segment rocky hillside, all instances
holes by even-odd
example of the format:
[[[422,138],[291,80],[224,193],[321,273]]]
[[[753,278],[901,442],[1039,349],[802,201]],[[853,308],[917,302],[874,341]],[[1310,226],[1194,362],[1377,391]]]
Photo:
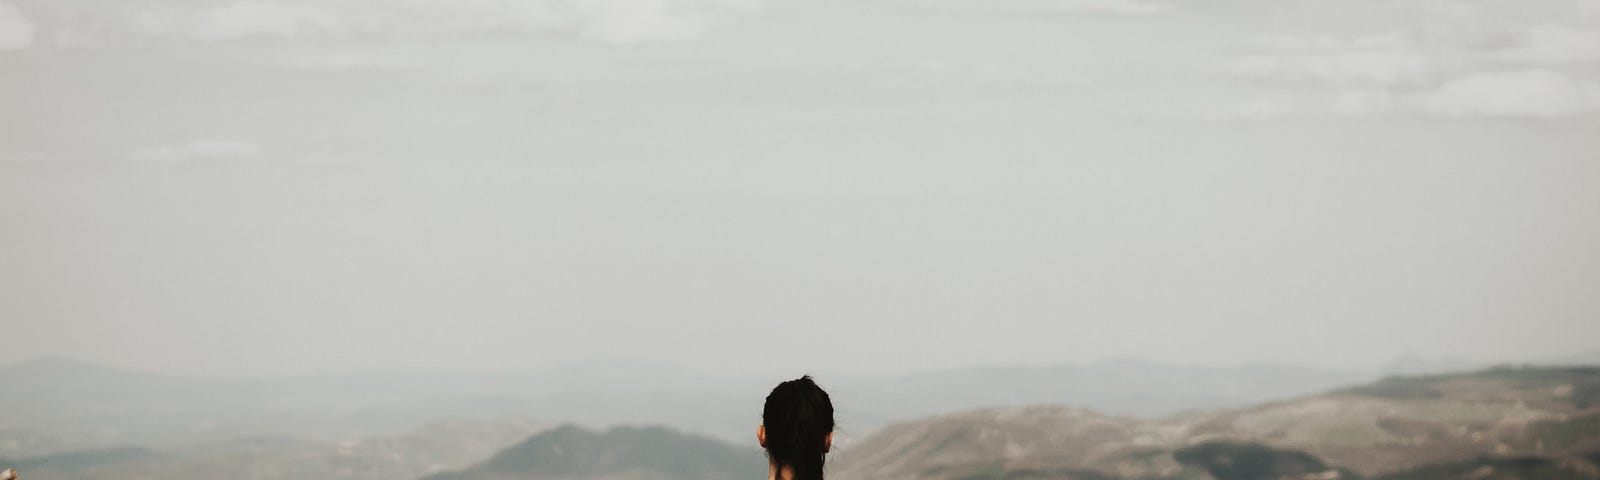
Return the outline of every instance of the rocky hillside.
[[[1208,478],[1225,479],[1390,477],[1395,478],[1449,478],[1463,471],[1475,478],[1563,478],[1557,472],[1582,476],[1597,471],[1594,453],[1600,451],[1600,368],[1503,368],[1474,373],[1390,379],[1359,387],[1245,408],[1151,420],[1107,416],[1072,408],[1042,407],[979,410],[893,425],[837,454],[834,473],[840,479],[1125,478]],[[1227,466],[1254,463],[1241,471]]]

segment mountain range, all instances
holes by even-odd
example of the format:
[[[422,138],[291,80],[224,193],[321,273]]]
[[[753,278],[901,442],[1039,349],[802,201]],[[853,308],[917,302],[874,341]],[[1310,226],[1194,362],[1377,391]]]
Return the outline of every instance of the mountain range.
[[[727,442],[746,443],[759,419],[759,405],[776,380],[714,377],[651,364],[601,363],[570,366],[541,371],[488,374],[388,373],[269,378],[187,378],[128,371],[63,359],[40,359],[0,369],[0,455],[13,458],[132,445],[161,449],[179,449],[242,438],[277,437],[324,442],[402,435],[438,421],[496,422],[513,421],[550,425],[572,423],[594,427],[653,424],[706,434]],[[841,428],[853,435],[866,434],[892,422],[980,407],[1050,404],[1078,405],[1114,414],[1147,416],[1239,406],[1276,398],[1306,394],[1377,378],[1379,373],[1268,365],[1223,368],[1175,366],[1129,361],[1113,361],[1082,365],[977,368],[885,377],[823,377],[824,386],[840,398]]]
[[[1600,474],[1600,367],[1503,367],[1465,373],[1401,376],[1246,404],[1207,408],[1198,404],[1273,390],[1294,391],[1328,379],[1289,381],[1294,369],[1216,370],[1170,368],[1129,363],[1078,367],[978,370],[895,378],[875,390],[847,380],[830,386],[842,425],[828,466],[832,479],[1178,479],[1247,480],[1280,479],[1483,480],[1595,478]],[[30,477],[74,480],[110,477],[157,480],[334,478],[356,480],[423,478],[430,480],[663,480],[757,478],[764,459],[750,444],[759,399],[736,401],[751,414],[726,423],[744,428],[733,442],[678,425],[642,426],[661,422],[585,422],[516,420],[493,408],[470,413],[482,418],[429,423],[407,432],[354,434],[327,439],[328,432],[351,431],[374,417],[360,401],[423,387],[418,377],[233,381],[173,378],[114,371],[68,361],[1,370],[0,467],[19,467]],[[547,409],[558,398],[569,410],[540,412],[546,417],[650,416],[643,410],[604,413],[607,408],[680,406],[689,402],[601,381],[588,388],[554,393],[534,405]],[[1191,407],[1162,415],[1135,415],[1074,406],[1052,396],[1066,396],[1081,383],[1080,398],[1121,399],[1157,398],[1160,391],[1190,393]],[[80,429],[100,421],[99,439],[195,435],[187,443],[127,442],[79,448],[96,440],[27,416],[31,412],[46,412]],[[262,417],[211,426],[166,421],[209,421],[241,412]],[[433,413],[480,407],[482,403],[433,399],[423,405],[451,405]],[[861,412],[894,412],[893,401],[906,401],[902,419],[861,417]],[[448,393],[478,384],[458,379],[433,384]],[[334,422],[308,434],[293,429],[320,419]],[[511,395],[494,399],[507,409],[528,408]],[[276,416],[249,411],[252,404],[276,407]],[[626,383],[628,368],[615,368],[612,380]],[[251,430],[274,420],[289,420],[270,429]],[[986,393],[951,393],[963,386]],[[423,411],[395,408],[392,416]],[[915,413],[955,405],[944,413]],[[597,379],[578,375],[568,385]],[[292,393],[330,396],[295,399]],[[700,405],[701,413],[723,405]],[[1210,384],[1212,396],[1199,395]]]
[[[1213,478],[1218,480],[1278,478],[1568,478],[1596,478],[1600,470],[1600,367],[1498,368],[1473,373],[1393,378],[1360,386],[1252,406],[1153,419],[1113,416],[1078,408],[1048,406],[984,409],[931,417],[888,426],[842,453],[835,466],[837,479],[865,479],[1112,478],[1116,479]],[[1550,471],[1533,476],[1498,475],[1519,468]],[[1236,469],[1252,457],[1259,468]]]

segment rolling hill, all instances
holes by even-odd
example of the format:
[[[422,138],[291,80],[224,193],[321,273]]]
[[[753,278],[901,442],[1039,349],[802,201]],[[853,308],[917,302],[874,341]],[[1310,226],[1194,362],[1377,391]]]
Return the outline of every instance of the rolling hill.
[[[766,474],[765,457],[756,449],[735,447],[707,437],[681,433],[663,427],[616,427],[601,433],[569,425],[540,433],[496,454],[486,461],[463,470],[429,476],[426,480],[726,480],[760,478]]]
[[[1049,406],[976,410],[890,425],[836,456],[834,472],[841,479],[1117,478],[1122,479],[1183,478],[1249,479],[1272,478],[1449,478],[1462,471],[1479,473],[1488,478],[1550,478],[1599,471],[1595,460],[1600,440],[1600,368],[1497,368],[1474,373],[1393,378],[1357,387],[1248,407],[1154,419],[1109,416],[1081,409]],[[1264,466],[1241,474],[1210,461],[1221,457],[1234,462],[1257,457]],[[1556,476],[1523,476],[1527,471]]]
[[[123,480],[282,479],[306,479],[377,480],[414,479],[430,473],[462,468],[482,461],[504,447],[542,429],[537,425],[508,422],[484,423],[443,421],[403,435],[321,442],[279,437],[246,438],[214,442],[201,446],[156,452],[148,449],[129,447],[89,450],[13,459],[0,459],[0,468],[16,468],[25,479],[88,480],[115,478]]]
[[[844,433],[830,462],[830,479],[884,479],[1295,480],[1366,478],[1380,480],[1557,480],[1600,477],[1600,368],[1498,368],[1473,373],[1402,377],[1254,405],[1152,418],[1104,414],[1088,409],[1045,405],[986,408],[893,423],[864,438],[854,438],[852,410],[860,411],[857,401],[877,402],[904,392],[863,399],[837,389]],[[760,451],[662,427],[618,427],[598,432],[574,426],[554,428],[505,421],[440,423],[402,436],[373,436],[358,440],[324,440],[275,436],[235,437],[175,449],[109,448],[30,456],[0,455],[29,474],[69,480],[113,477],[130,479],[301,478],[471,480],[653,480],[759,478],[764,467]],[[966,373],[916,381],[936,384],[907,391],[931,394],[956,386]],[[571,411],[582,410],[584,394],[567,398]],[[1046,382],[1044,370],[1013,375]],[[1057,380],[1037,392],[1068,388],[1070,382]],[[617,396],[648,402],[648,395],[612,392]],[[747,431],[757,420],[736,417]],[[1017,379],[999,378],[990,381],[1000,387]],[[43,376],[29,381],[54,382],[62,379]],[[79,390],[107,383],[97,378]],[[950,402],[979,401],[971,396]]]

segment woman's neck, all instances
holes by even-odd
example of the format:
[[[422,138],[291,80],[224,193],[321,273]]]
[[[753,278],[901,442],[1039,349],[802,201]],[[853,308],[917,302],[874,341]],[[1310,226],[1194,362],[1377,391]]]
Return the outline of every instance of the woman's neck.
[[[769,475],[768,480],[793,480],[793,469],[790,467],[784,467],[781,471],[773,465],[769,463]]]

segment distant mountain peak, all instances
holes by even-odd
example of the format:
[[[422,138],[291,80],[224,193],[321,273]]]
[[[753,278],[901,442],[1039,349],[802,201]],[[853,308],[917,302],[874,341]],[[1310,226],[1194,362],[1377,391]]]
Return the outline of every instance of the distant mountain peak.
[[[572,424],[566,424],[537,434],[496,454],[485,462],[462,471],[436,475],[429,480],[556,479],[609,478],[623,474],[648,478],[727,480],[753,478],[764,473],[765,460],[757,450],[732,446],[710,438],[657,426],[617,426],[604,431],[596,431]]]

